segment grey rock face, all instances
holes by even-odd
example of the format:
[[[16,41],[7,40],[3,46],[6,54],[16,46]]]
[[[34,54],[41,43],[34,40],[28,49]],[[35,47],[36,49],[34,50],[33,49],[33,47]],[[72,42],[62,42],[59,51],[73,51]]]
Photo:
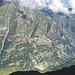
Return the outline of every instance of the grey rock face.
[[[66,14],[61,15],[54,13],[48,17],[48,16],[45,15],[37,9],[33,10],[25,8],[22,8],[17,6],[13,4],[7,4],[9,5],[4,5],[1,7],[0,8],[1,12],[0,10],[0,66],[1,68],[11,66],[17,66],[21,67],[26,70],[38,70],[42,72],[48,71],[52,71],[60,69],[64,67],[67,67],[74,64],[75,62],[75,24],[75,19],[69,16],[65,15]]]

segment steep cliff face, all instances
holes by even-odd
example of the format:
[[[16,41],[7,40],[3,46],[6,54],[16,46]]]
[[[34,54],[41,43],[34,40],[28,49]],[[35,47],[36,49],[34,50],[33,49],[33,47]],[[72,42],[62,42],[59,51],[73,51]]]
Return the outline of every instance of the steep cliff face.
[[[75,19],[71,16],[66,15],[60,12],[58,13],[54,13],[47,15],[49,16],[45,15],[48,13],[39,11],[41,10],[35,9],[29,9],[24,7],[24,8],[21,7],[12,3],[8,4],[7,4],[0,7],[0,65],[1,71],[2,73],[2,68],[5,68],[5,70],[9,68],[13,69],[10,71],[21,70],[37,70],[42,72],[51,71],[57,70],[63,68],[63,67],[67,67],[74,64],[75,60],[75,42],[74,44],[75,39],[74,36],[75,38]],[[4,73],[8,74],[7,71]]]

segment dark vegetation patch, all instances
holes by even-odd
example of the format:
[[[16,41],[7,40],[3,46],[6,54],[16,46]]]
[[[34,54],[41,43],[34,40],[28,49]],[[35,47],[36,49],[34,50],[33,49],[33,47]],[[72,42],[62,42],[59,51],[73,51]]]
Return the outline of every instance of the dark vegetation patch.
[[[39,71],[19,71],[9,74],[10,75],[75,75],[75,66],[74,65],[68,68],[64,68],[60,70],[50,72],[42,73],[44,74],[37,72]]]

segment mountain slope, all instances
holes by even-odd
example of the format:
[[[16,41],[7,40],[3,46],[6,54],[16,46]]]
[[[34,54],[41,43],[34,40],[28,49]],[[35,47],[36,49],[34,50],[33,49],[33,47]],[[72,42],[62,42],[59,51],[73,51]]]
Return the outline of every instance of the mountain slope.
[[[54,13],[49,16],[44,15],[40,10],[36,9],[30,9],[23,7],[25,8],[20,7],[17,5],[11,3],[11,4],[1,6],[0,9],[1,10],[0,13],[0,66],[1,70],[3,68],[15,66],[14,68],[16,67],[20,67],[24,69],[25,70],[37,70],[41,72],[52,71],[60,69],[64,67],[67,67],[73,65],[75,61],[75,42],[74,44],[75,38],[74,39],[75,29],[75,19],[69,16],[64,14],[62,15],[59,14],[61,13]]]

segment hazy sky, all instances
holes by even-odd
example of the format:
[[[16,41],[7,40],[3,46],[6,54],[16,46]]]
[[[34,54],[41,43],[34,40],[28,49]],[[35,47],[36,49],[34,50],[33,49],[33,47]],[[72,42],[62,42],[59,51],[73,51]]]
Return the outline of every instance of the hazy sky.
[[[61,0],[61,2],[67,3],[67,1],[65,0]]]

